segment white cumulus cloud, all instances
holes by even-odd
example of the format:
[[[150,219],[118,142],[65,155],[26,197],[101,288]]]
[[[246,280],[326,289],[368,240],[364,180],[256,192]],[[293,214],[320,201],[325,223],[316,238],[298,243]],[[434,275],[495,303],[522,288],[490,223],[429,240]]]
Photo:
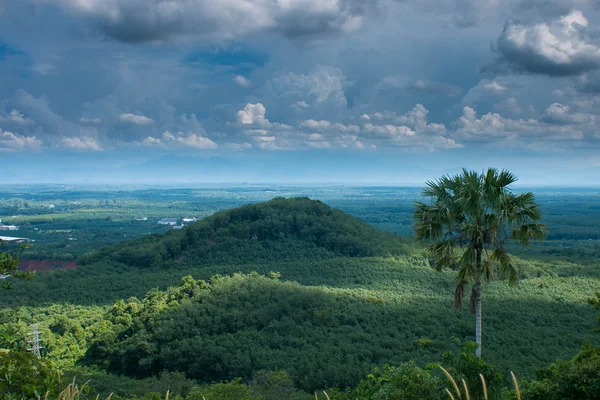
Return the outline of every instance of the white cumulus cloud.
[[[190,133],[186,134],[182,132],[173,133],[169,131],[165,131],[161,137],[148,136],[140,142],[134,142],[137,144],[143,146],[156,146],[166,148],[174,147],[180,149],[198,149],[202,150],[219,148],[218,147],[217,143],[202,135],[195,133]]]
[[[216,2],[212,0],[27,0],[36,3],[48,3],[60,5],[74,15],[98,27],[106,36],[125,42],[142,42],[170,40],[176,38],[210,38],[233,39],[264,31],[279,32],[289,38],[306,40],[317,39],[359,29],[367,15],[376,12],[378,1],[336,0],[309,1],[303,0],[268,1],[224,0]]]
[[[237,116],[240,123],[245,124],[253,124],[256,120],[265,120],[266,108],[260,103],[253,104],[249,103],[242,109],[237,112]]]
[[[89,137],[63,137],[60,142],[60,147],[81,151],[99,151],[103,149],[96,139]]]
[[[218,145],[210,139],[206,137],[192,133],[186,135],[182,132],[178,132],[177,134],[173,134],[168,131],[163,133],[162,141],[167,144],[172,143],[185,147],[188,147],[196,149],[214,149],[218,148]]]
[[[42,142],[34,136],[24,136],[7,131],[0,130],[0,151],[15,151],[34,150],[38,150],[42,147]]]
[[[550,22],[543,22],[531,25],[515,22],[507,23],[502,34],[498,39],[495,45],[495,51],[498,57],[484,69],[500,72],[505,70],[557,76],[579,75],[586,72],[600,67],[600,41],[597,35],[591,35],[588,29],[589,21],[580,10],[574,9],[570,13]]]
[[[32,119],[25,117],[26,116],[17,109],[13,109],[5,115],[0,115],[0,123],[4,123],[18,125],[34,125],[34,121]]]
[[[243,76],[239,75],[238,75],[233,78],[233,82],[239,86],[244,88],[248,88],[252,86],[253,86],[253,82]]]
[[[150,118],[143,115],[138,115],[130,113],[122,113],[119,117],[119,121],[123,122],[124,123],[136,125],[148,125],[153,124],[154,120]]]

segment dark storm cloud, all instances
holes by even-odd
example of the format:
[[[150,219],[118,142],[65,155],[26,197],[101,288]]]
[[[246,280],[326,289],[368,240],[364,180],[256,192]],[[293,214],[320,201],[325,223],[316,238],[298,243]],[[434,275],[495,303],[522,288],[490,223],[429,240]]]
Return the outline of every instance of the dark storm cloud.
[[[264,0],[254,1],[170,0],[29,0],[35,2],[58,4],[75,15],[94,22],[99,29],[108,37],[124,42],[134,43],[154,41],[162,41],[180,37],[209,38],[237,38],[250,34],[267,31],[277,31],[291,38],[306,39],[317,39],[357,29],[362,25],[364,18],[377,10],[379,0],[345,0],[312,2],[305,0],[292,0],[284,2],[275,2]]]
[[[343,0],[338,2],[338,7],[324,7],[320,10],[315,10],[315,7],[297,7],[289,12],[283,13],[277,20],[277,26],[275,30],[280,32],[288,38],[297,39],[316,39],[354,30],[362,25],[363,19],[371,15],[376,14],[379,10],[379,0]],[[321,2],[324,4],[328,2]]]
[[[600,68],[600,40],[581,11],[573,10],[568,14],[549,22],[527,24],[511,21],[506,24],[502,33],[493,46],[496,58],[481,70],[499,73],[528,73],[552,76],[576,76],[592,70]]]
[[[219,28],[215,21],[205,20],[196,22],[181,12],[169,15],[161,14],[156,12],[150,8],[145,10],[140,4],[136,6],[125,4],[120,12],[121,14],[118,19],[107,18],[102,15],[96,15],[92,16],[100,30],[109,37],[123,42],[134,43],[168,40],[176,36],[193,34],[201,36],[213,33]]]

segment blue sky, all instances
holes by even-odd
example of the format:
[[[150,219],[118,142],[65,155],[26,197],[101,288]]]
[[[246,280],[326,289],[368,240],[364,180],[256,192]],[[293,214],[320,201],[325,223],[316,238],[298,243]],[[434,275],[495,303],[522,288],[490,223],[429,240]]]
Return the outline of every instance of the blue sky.
[[[155,165],[147,161],[173,155],[203,159],[217,157],[231,161],[236,167],[198,177],[197,181],[278,181],[303,182],[321,182],[410,184],[464,168],[495,167],[513,169],[525,184],[600,185],[600,6],[597,1],[581,0],[183,0],[0,0],[0,152],[7,181],[102,181],[102,175],[118,182],[129,165]],[[132,173],[125,181],[142,179]]]

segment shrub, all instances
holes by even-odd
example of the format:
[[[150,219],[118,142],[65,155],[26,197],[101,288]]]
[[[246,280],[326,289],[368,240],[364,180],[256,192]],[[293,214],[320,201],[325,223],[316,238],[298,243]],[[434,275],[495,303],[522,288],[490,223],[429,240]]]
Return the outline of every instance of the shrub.
[[[415,362],[408,362],[397,367],[385,366],[382,370],[377,368],[363,380],[361,381],[356,390],[349,398],[355,398],[367,400],[420,400],[424,399],[433,400],[437,400],[446,399],[443,396],[443,385],[439,378],[432,376],[430,372],[416,366]]]
[[[57,392],[58,386],[60,380],[58,374],[51,368],[50,364],[42,360],[27,352],[21,352],[9,351],[0,353],[0,393],[3,393],[6,398],[33,398],[37,396],[42,396],[47,393],[54,394]]]

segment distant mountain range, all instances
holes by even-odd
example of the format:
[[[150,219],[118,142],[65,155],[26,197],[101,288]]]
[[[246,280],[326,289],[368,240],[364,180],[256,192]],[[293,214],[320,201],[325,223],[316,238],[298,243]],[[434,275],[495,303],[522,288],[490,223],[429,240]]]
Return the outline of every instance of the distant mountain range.
[[[209,156],[182,154],[166,154],[141,152],[119,153],[42,153],[35,155],[20,153],[1,153],[0,171],[3,184],[52,183],[99,184],[181,185],[222,184],[337,184],[393,186],[421,186],[427,181],[445,174],[454,174],[465,168],[482,170],[488,167],[505,168],[519,176],[519,186],[562,186],[566,187],[599,186],[600,166],[568,168],[555,161],[542,158],[529,160],[525,163],[516,158],[487,157],[476,154],[456,154],[451,158],[435,153],[419,154],[406,152],[398,153],[376,153],[364,150],[351,152],[298,151],[252,151]]]
[[[101,184],[105,183],[144,184],[241,183],[349,183],[380,184],[405,182],[416,184],[430,178],[435,173],[425,168],[392,160],[362,155],[352,158],[342,155],[330,154],[282,153],[268,153],[262,157],[240,155],[227,158],[217,156],[209,157],[170,154],[144,160],[125,163],[110,159],[99,159],[96,163],[79,155],[67,155],[63,158],[42,158],[36,163],[17,160],[8,163],[9,167],[3,171],[8,183],[86,183]]]

